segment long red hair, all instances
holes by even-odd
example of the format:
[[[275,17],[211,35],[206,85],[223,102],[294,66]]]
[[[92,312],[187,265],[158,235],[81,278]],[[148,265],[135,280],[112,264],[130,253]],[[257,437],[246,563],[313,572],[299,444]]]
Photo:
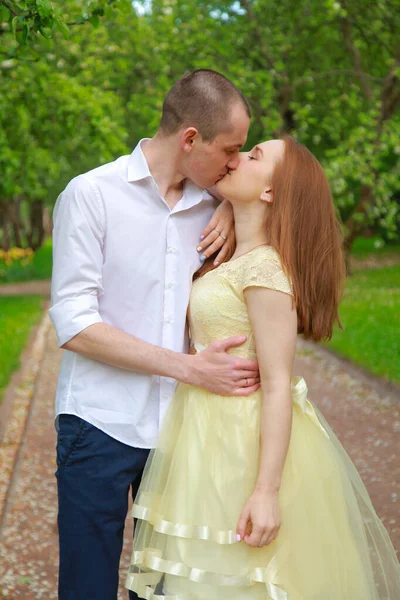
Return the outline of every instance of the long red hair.
[[[293,284],[294,297],[298,318],[298,332],[316,341],[331,339],[335,322],[340,325],[338,310],[339,303],[342,296],[345,277],[345,266],[342,246],[343,238],[340,223],[336,216],[328,181],[320,164],[310,151],[290,136],[283,137],[285,145],[283,157],[275,167],[271,182],[273,201],[270,205],[267,226],[269,244],[276,249],[280,256],[283,268]],[[201,268],[196,276],[200,276],[213,268],[212,257]],[[225,260],[231,259],[233,252]]]

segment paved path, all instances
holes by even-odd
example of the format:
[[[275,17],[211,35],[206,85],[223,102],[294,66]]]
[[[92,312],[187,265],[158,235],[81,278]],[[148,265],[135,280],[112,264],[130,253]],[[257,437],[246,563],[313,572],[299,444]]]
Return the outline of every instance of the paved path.
[[[14,475],[14,481],[5,516],[0,549],[0,596],[16,600],[57,599],[57,561],[55,459],[55,436],[53,428],[53,400],[61,353],[56,346],[53,330],[49,329],[46,350],[40,371],[18,467]],[[299,348],[296,373],[304,375],[310,388],[310,397],[322,410],[342,441],[358,468],[367,486],[378,512],[388,529],[396,548],[400,551],[400,397],[396,390],[375,390],[366,382],[344,368],[341,363],[301,341]],[[131,521],[128,517],[127,524],[125,551],[121,567],[121,578],[126,573],[132,535]],[[118,599],[128,598],[122,588]]]
[[[4,284],[0,284],[0,296],[23,295],[42,295],[48,297],[50,296],[50,280],[35,280],[35,281],[16,283]]]

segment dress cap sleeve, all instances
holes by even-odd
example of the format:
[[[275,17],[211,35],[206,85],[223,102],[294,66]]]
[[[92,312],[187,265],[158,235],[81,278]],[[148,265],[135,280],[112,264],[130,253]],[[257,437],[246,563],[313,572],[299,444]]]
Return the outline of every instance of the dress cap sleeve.
[[[292,284],[283,269],[278,253],[271,246],[265,246],[254,250],[248,254],[247,259],[243,265],[242,291],[250,287],[264,287],[285,293],[293,296]]]

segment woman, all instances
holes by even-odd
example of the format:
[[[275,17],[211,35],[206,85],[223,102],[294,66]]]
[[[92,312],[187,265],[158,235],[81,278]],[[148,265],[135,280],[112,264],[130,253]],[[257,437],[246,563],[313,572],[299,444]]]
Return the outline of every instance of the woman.
[[[263,143],[241,156],[238,168],[218,183],[217,191],[233,203],[237,246],[229,261],[214,269],[212,264],[205,264],[192,288],[189,312],[191,336],[195,351],[200,352],[213,341],[239,333],[247,334],[247,342],[231,352],[249,358],[258,357],[262,388],[247,397],[221,397],[183,383],[179,384],[161,432],[158,448],[152,451],[132,513],[139,519],[127,587],[147,599],[167,597],[173,600],[256,600],[394,600],[400,598],[400,568],[390,538],[377,516],[358,473],[325,420],[308,399],[304,379],[292,377],[297,332],[317,341],[330,338],[337,317],[344,276],[341,240],[327,181],[319,162],[305,148],[289,137]]]

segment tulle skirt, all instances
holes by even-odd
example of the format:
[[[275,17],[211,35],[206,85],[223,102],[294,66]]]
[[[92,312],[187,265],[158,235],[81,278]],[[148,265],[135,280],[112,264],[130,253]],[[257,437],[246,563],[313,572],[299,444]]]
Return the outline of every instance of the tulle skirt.
[[[150,455],[132,513],[137,520],[131,564],[125,586],[147,600],[166,598],[175,600],[400,600],[400,567],[390,538],[378,517],[356,469],[325,419],[307,398],[307,387],[303,379],[295,378],[292,382],[293,410],[292,432],[279,495],[282,524],[277,539],[265,548],[253,548],[236,541],[236,528],[243,506],[253,492],[258,472],[260,444],[261,390],[248,397],[222,397],[185,384],[179,384],[163,425],[158,446]]]

